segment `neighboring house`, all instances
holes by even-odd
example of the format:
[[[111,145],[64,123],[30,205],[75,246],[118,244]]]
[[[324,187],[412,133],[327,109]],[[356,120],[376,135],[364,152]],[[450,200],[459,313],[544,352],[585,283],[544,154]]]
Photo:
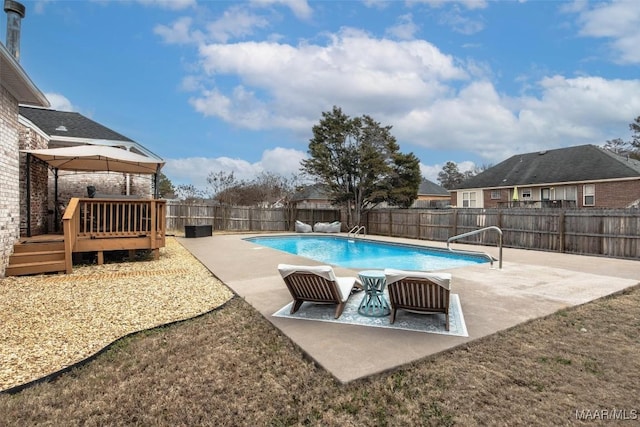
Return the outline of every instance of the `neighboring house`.
[[[419,186],[417,198],[412,205],[413,208],[442,208],[450,205],[451,197],[449,191],[443,187],[433,182],[423,178]]]
[[[49,107],[49,103],[44,95],[34,84],[19,64],[14,52],[8,51],[4,44],[0,43],[0,189],[0,277],[3,277],[15,242],[20,238],[20,165],[19,140],[21,129],[19,122],[19,104],[28,104],[43,107]]]
[[[158,160],[163,160],[138,143],[78,113],[39,108],[19,106],[19,122],[22,126],[20,148],[57,148],[84,145],[100,145],[121,148]],[[144,198],[150,198],[153,194],[153,175],[130,174],[111,172],[78,172],[58,170],[57,190],[59,203],[66,206],[72,197],[88,197],[87,186],[94,186],[96,194],[107,195],[134,195]],[[34,189],[48,189],[48,194],[31,196],[31,229],[34,234],[41,234],[51,230],[53,210],[57,208],[54,204],[56,189],[54,171],[48,171],[48,186],[40,182],[30,185],[33,194]],[[22,221],[21,227],[26,229],[26,222]],[[26,186],[23,185],[22,191],[26,194]],[[23,205],[25,209],[27,204],[25,199]],[[34,174],[32,165],[32,178]]]
[[[640,161],[621,156],[593,145],[582,145],[572,147],[515,155],[475,176],[468,179],[451,192],[451,204],[458,207],[481,208],[512,207],[626,208],[636,205],[640,199]]]
[[[413,208],[440,208],[449,206],[451,198],[448,190],[428,180],[423,179],[419,187],[417,198],[411,206]],[[298,208],[308,208],[333,209],[337,207],[331,204],[326,187],[320,183],[306,186],[296,193],[292,198],[292,202],[294,202]],[[391,207],[386,203],[380,203],[376,208],[386,208]]]
[[[332,209],[337,207],[332,205],[329,199],[327,190],[325,186],[321,184],[312,184],[304,187],[293,195],[291,201],[297,208],[304,209]]]

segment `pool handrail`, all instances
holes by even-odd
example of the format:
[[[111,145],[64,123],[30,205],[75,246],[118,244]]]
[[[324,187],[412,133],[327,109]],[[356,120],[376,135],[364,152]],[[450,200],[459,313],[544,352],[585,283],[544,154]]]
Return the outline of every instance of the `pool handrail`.
[[[450,248],[450,243],[455,240],[477,234],[487,231],[492,230],[499,232],[499,240],[498,244],[499,248],[499,269],[502,269],[502,238],[503,234],[501,229],[496,226],[489,226],[481,229],[475,230],[465,233],[451,237],[447,241],[447,248],[450,252],[459,253],[465,253],[470,251],[453,250],[455,249]],[[480,252],[483,255],[489,258],[492,268],[494,259],[489,253]]]
[[[361,225],[356,225],[348,232],[348,236],[346,237],[353,237],[355,238],[361,231],[365,237],[366,235],[366,228],[364,225],[360,226]]]

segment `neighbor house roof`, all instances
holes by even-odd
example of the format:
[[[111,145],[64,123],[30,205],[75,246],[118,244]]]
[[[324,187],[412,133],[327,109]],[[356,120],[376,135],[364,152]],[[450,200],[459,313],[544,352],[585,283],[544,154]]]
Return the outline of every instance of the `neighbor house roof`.
[[[640,161],[621,156],[593,145],[583,145],[572,147],[515,155],[475,176],[469,178],[459,185],[456,189],[475,188],[508,187],[540,184],[604,180],[640,177]]]
[[[0,45],[0,83],[12,96],[16,98],[18,103],[47,107],[50,105],[44,94],[37,88],[13,56],[1,42]]]
[[[303,187],[293,195],[292,199],[293,201],[312,200],[328,200],[328,190],[326,186],[322,184],[311,184]]]
[[[418,191],[418,195],[428,195],[445,196],[449,196],[449,191],[441,186],[436,184],[433,182],[426,179],[423,179],[419,187]]]
[[[84,145],[99,145],[121,147],[127,148],[135,153],[161,160],[161,158],[140,144],[127,137],[76,112],[61,111],[50,109],[19,106],[19,112],[21,117],[27,121],[28,125],[33,125],[49,137],[49,145],[57,147]]]

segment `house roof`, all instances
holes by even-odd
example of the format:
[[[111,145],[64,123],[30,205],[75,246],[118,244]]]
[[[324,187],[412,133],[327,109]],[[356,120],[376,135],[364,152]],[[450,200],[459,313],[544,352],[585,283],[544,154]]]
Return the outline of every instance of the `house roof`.
[[[322,184],[311,184],[303,187],[293,195],[292,199],[293,201],[310,200],[328,200],[328,192],[326,187]]]
[[[0,83],[12,96],[16,98],[18,103],[27,104],[45,107],[49,107],[50,104],[45,96],[34,84],[13,56],[1,42],[0,45]]]
[[[426,179],[423,179],[420,184],[418,191],[418,195],[432,195],[445,196],[449,196],[449,192],[448,190],[433,182]]]
[[[61,137],[84,138],[98,140],[107,140],[133,142],[132,140],[76,112],[59,111],[50,109],[36,108],[20,106],[19,113],[30,121],[53,139],[57,136]]]
[[[60,147],[84,145],[100,145],[126,148],[135,153],[144,155],[159,160],[163,159],[140,144],[121,134],[76,112],[61,111],[50,109],[19,106],[19,112],[20,116],[36,127],[50,138],[50,146]]]
[[[515,155],[475,176],[468,178],[456,189],[475,188],[506,187],[552,183],[575,182],[640,177],[640,161],[623,157],[593,145],[582,145],[572,147]]]

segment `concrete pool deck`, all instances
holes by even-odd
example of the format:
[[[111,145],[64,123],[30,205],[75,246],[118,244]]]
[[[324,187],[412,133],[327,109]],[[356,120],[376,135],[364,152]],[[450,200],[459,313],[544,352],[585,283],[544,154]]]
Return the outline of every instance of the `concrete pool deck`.
[[[493,269],[488,263],[446,270],[452,274],[452,292],[459,295],[469,337],[462,337],[389,329],[272,317],[274,313],[291,301],[291,297],[276,268],[278,263],[301,264],[321,264],[305,258],[257,245],[242,239],[265,234],[216,234],[210,237],[194,238],[178,238],[179,242],[197,258],[217,277],[250,304],[294,342],[312,359],[343,383],[386,371],[512,327],[524,322],[551,314],[564,308],[583,304],[601,297],[619,292],[640,283],[640,262],[636,261],[504,248],[502,270],[495,261]],[[366,239],[446,248],[446,243],[366,235]],[[497,258],[499,248],[458,244],[453,244],[452,248],[485,252]],[[335,267],[336,274],[356,276],[358,271]]]

